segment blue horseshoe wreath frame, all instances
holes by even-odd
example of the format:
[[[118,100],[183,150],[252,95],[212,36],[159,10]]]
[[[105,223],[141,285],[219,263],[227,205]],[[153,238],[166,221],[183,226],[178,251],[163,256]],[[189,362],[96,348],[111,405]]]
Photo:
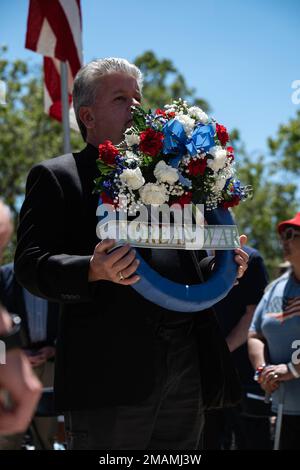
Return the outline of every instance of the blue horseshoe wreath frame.
[[[174,311],[191,313],[209,308],[227,295],[235,281],[237,273],[237,266],[234,260],[234,254],[233,250],[221,250],[216,252],[216,262],[214,271],[209,280],[201,284],[193,285],[185,285],[174,282],[162,276],[153,269],[137,254],[140,264],[137,272],[141,277],[140,281],[131,286],[146,299],[164,308]],[[206,212],[205,217],[209,225],[235,225],[229,210],[224,209],[215,209]]]
[[[214,272],[206,282],[194,285],[186,285],[177,283],[166,278],[161,275],[148,265],[147,263],[137,252],[136,257],[140,262],[137,272],[140,276],[141,280],[131,286],[141,295],[148,300],[166,309],[181,312],[191,313],[203,310],[210,307],[226,296],[232,287],[235,281],[237,273],[237,266],[234,260],[234,251],[229,249],[216,251]],[[217,209],[205,211],[205,218],[208,225],[227,226],[236,226],[230,213],[227,209],[217,208]]]

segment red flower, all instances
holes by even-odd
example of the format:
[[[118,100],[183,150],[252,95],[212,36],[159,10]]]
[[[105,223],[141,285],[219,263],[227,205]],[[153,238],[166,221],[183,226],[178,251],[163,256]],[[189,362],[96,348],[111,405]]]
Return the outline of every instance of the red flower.
[[[155,112],[156,115],[160,115],[164,117],[166,116],[166,112],[162,109],[157,109]]]
[[[118,203],[113,200],[106,192],[101,192],[100,196],[102,200],[102,203],[105,204],[109,204],[114,206],[114,207],[118,206]]]
[[[145,131],[143,131],[140,135],[140,142],[139,147],[142,152],[153,157],[157,156],[161,150],[163,146],[163,134],[162,132],[158,132],[150,128],[149,128]]]
[[[109,165],[114,165],[115,163],[115,158],[119,153],[118,149],[114,146],[110,140],[106,140],[104,143],[99,145],[99,159]]]
[[[231,159],[231,161],[234,160],[234,151],[233,147],[229,146],[227,148],[227,157]]]
[[[225,146],[228,141],[229,141],[229,136],[226,127],[222,125],[216,124],[216,130],[218,138],[219,142],[220,140],[221,145]]]
[[[171,119],[175,117],[175,112],[169,112],[168,114],[167,112],[167,116],[170,120]]]
[[[187,191],[175,201],[174,200],[173,204],[178,204],[182,207],[184,207],[185,204],[190,204],[192,199],[192,192],[188,191]]]
[[[226,201],[222,203],[222,207],[226,209],[230,207],[232,207],[238,205],[240,201],[240,198],[237,196],[233,196],[233,197],[230,201]]]
[[[189,175],[194,176],[203,175],[205,171],[207,164],[207,159],[206,158],[202,159],[195,159],[197,160],[191,159],[188,165],[188,167]]]

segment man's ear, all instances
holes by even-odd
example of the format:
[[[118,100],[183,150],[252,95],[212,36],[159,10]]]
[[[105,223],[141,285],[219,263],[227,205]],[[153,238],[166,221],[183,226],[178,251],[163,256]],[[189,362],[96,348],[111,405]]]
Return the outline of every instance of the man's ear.
[[[94,119],[93,114],[90,107],[86,106],[81,106],[79,110],[79,116],[86,128],[93,128],[94,126]]]

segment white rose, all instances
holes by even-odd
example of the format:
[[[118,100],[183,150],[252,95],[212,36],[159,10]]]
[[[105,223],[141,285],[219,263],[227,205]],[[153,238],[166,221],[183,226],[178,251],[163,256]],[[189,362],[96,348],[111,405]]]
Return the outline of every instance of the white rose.
[[[131,146],[139,144],[140,140],[140,139],[139,135],[133,134],[125,134],[125,140],[127,145],[131,147]]]
[[[159,182],[163,182],[171,184],[174,184],[179,179],[179,175],[177,169],[170,166],[165,163],[166,162],[162,160],[157,163],[157,164],[154,170],[154,175]]]
[[[194,117],[195,117],[197,121],[201,122],[202,124],[206,124],[208,121],[209,120],[207,114],[200,108],[195,106],[188,108],[188,112],[189,116]]]
[[[194,129],[195,121],[194,119],[187,115],[178,113],[175,118],[175,119],[179,121],[182,125],[188,138],[190,138]]]
[[[136,190],[140,188],[145,182],[144,178],[139,167],[138,167],[134,169],[126,169],[122,172],[120,176],[120,180],[126,185],[133,190]]]
[[[227,158],[227,151],[225,150],[220,146],[214,146],[214,147],[210,149],[208,153],[214,158],[212,159],[207,158],[207,166],[211,168],[214,172],[216,172],[223,168],[224,168]]]
[[[139,191],[141,199],[144,204],[149,204],[158,205],[163,204],[168,201],[169,197],[166,191],[165,185],[161,185],[153,183],[147,183],[146,185],[142,187]]]
[[[130,164],[135,162],[139,162],[139,160],[140,160],[138,155],[131,151],[126,151],[125,154],[126,159],[126,163],[130,166]]]

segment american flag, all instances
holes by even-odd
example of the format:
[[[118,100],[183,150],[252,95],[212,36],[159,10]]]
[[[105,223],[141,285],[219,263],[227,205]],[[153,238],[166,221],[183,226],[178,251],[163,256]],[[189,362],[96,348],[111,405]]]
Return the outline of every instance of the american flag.
[[[68,69],[68,88],[69,100],[70,106],[72,99],[72,90],[74,78],[82,63],[82,24],[80,0],[30,0],[25,47],[43,55],[44,57],[44,94],[45,112],[54,118],[60,121],[62,120],[61,88],[60,77],[60,61],[67,61]],[[70,124],[72,128],[77,127],[73,111],[71,108],[70,117]]]
[[[268,313],[268,317],[269,316],[278,320],[282,322],[288,319],[296,316],[300,316],[300,297],[294,297],[292,298],[288,298],[284,299],[283,304],[283,312],[272,313]]]

